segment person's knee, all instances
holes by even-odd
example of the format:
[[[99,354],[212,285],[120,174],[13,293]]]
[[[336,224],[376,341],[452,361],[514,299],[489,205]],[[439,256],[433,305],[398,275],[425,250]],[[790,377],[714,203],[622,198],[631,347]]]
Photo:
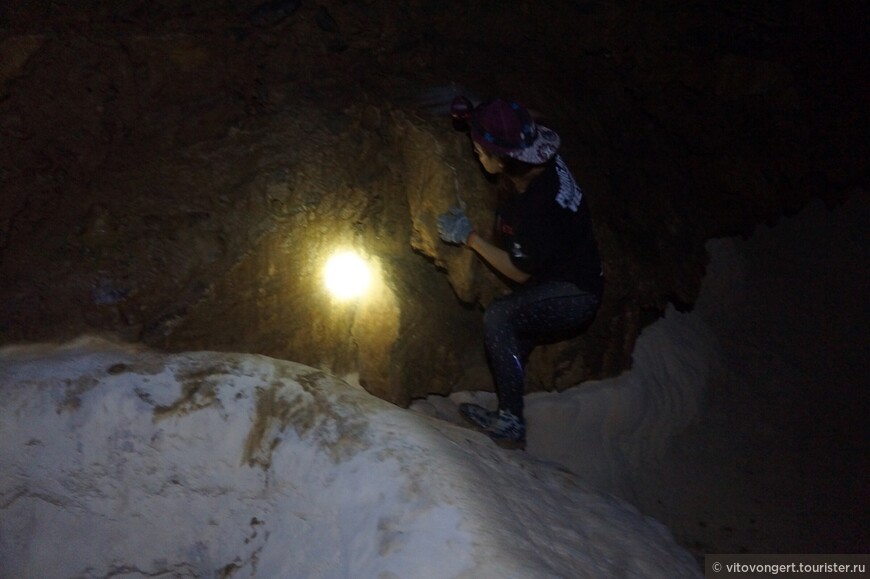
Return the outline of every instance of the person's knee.
[[[510,321],[512,308],[505,300],[494,300],[486,309],[484,313],[484,324],[485,330],[488,334],[502,330],[508,327]]]

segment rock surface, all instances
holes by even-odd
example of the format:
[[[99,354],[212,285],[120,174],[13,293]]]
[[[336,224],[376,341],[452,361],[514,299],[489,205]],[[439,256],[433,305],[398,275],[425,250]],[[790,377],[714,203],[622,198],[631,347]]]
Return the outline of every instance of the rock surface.
[[[0,352],[0,576],[45,578],[135,576],[210,577],[410,577],[701,577],[696,562],[661,525],[615,497],[589,489],[575,475],[496,446],[484,435],[393,406],[314,368],[260,356],[201,352],[166,355],[89,339],[58,346],[11,347]]]
[[[671,303],[691,308],[704,272],[706,239],[740,233],[798,210],[813,196],[835,204],[867,185],[866,112],[859,85],[867,61],[860,47],[861,3],[819,9],[809,1],[713,6],[699,2],[650,7],[630,2],[494,2],[445,4],[438,2],[225,2],[94,2],[87,7],[30,3],[5,8],[0,46],[0,343],[65,338],[93,330],[164,348],[240,350],[290,359],[358,376],[367,389],[401,405],[427,394],[490,385],[480,342],[481,308],[506,287],[469,252],[439,242],[433,217],[461,197],[477,224],[489,222],[494,199],[461,134],[418,104],[426,89],[454,82],[480,93],[509,95],[544,113],[563,138],[565,156],[590,200],[608,277],[607,296],[594,324],[581,338],[537,351],[530,366],[530,390],[568,387],[587,379],[614,375],[628,367],[638,333]],[[382,283],[370,303],[338,307],[325,296],[318,279],[322,260],[337,246],[357,246],[380,271]]]

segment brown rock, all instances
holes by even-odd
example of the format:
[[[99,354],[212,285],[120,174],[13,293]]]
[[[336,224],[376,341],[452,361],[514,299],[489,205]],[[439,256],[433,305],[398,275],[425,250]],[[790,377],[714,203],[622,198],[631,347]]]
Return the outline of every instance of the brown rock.
[[[21,35],[10,37],[0,42],[0,86],[19,74],[31,57],[43,44],[45,40],[44,36],[38,35]]]

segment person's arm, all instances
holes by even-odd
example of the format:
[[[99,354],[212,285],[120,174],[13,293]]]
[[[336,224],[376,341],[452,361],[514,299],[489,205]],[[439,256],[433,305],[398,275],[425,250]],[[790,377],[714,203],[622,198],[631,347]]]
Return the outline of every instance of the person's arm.
[[[515,266],[511,260],[509,254],[504,250],[490,243],[472,231],[466,242],[466,246],[474,250],[493,267],[508,278],[518,283],[524,283],[530,278],[530,274],[526,273]]]

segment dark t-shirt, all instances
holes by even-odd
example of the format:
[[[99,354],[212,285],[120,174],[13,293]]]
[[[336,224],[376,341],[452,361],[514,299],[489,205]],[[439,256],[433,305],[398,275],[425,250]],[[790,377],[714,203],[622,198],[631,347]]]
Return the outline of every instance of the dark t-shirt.
[[[594,237],[588,205],[579,187],[561,157],[556,156],[541,174],[534,179],[523,193],[513,196],[498,208],[496,229],[500,235],[503,248],[507,250],[514,265],[539,281],[569,281],[584,290],[600,293],[603,281],[600,258]]]

